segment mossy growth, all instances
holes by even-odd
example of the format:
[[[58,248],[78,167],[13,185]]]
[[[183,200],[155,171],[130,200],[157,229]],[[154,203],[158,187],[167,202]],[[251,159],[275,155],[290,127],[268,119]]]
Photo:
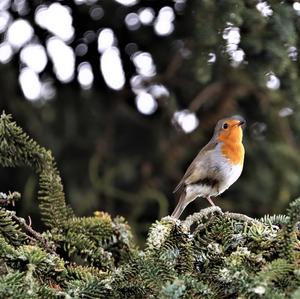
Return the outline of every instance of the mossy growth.
[[[32,140],[12,120],[10,116],[3,113],[0,118],[0,163],[2,167],[11,167],[30,166],[39,177],[39,189],[38,198],[42,219],[47,227],[46,231],[40,233],[33,230],[25,221],[8,208],[14,200],[21,200],[19,193],[0,194],[0,298],[146,298],[162,298],[167,299],[186,298],[290,298],[295,299],[300,298],[300,247],[299,238],[300,198],[291,203],[286,215],[266,216],[256,221],[244,215],[232,213],[223,213],[219,207],[211,207],[194,214],[182,221],[166,217],[151,225],[144,250],[140,250],[134,241],[129,225],[122,217],[113,218],[105,212],[97,212],[91,217],[77,217],[66,203],[60,176],[51,153]]]

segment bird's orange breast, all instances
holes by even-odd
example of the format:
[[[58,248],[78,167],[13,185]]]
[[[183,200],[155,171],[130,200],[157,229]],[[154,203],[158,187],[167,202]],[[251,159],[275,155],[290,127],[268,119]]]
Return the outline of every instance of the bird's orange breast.
[[[222,142],[221,150],[223,155],[233,164],[236,165],[238,164],[243,165],[244,159],[244,147],[242,143],[242,137],[243,133],[241,128],[237,126],[235,126],[228,131],[220,134],[218,138],[218,140]]]
[[[221,147],[222,154],[233,164],[236,165],[238,164],[243,165],[244,159],[244,148],[242,143],[237,144],[235,143],[224,142]]]

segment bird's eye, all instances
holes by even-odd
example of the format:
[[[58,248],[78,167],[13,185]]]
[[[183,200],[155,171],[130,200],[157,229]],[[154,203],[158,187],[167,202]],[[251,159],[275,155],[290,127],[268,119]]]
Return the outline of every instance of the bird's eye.
[[[227,129],[228,128],[228,124],[226,123],[223,124],[223,129]]]

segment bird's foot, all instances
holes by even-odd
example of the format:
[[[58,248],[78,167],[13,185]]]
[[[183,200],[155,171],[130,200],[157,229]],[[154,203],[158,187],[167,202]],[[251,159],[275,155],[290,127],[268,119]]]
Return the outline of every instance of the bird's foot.
[[[211,205],[211,206],[215,206],[215,204],[214,203],[210,197],[208,197],[206,198]]]

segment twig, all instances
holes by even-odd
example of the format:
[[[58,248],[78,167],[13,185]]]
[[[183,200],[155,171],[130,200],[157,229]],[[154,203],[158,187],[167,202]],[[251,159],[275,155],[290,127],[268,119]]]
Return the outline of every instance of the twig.
[[[25,220],[22,218],[17,217],[14,211],[9,211],[11,216],[13,220],[19,224],[27,233],[31,234],[31,236],[27,234],[27,238],[33,242],[34,242],[38,241],[42,243],[47,251],[52,253],[55,252],[56,248],[55,248],[54,244],[50,244],[47,240],[44,239],[42,235],[34,230],[31,226],[32,222],[30,216],[28,217],[29,219],[29,225],[27,225]],[[15,201],[20,199],[21,195],[19,192],[9,192],[8,194],[1,192],[0,193],[0,205],[7,205],[11,204],[14,206]]]
[[[189,231],[193,223],[197,222],[202,221],[202,219],[208,216],[208,215],[216,213],[223,214],[223,213],[220,207],[216,206],[212,206],[202,210],[200,212],[196,213],[193,214],[187,217],[185,221],[182,222],[182,226],[185,231]]]
[[[237,213],[225,212],[224,215],[227,219],[228,218],[241,221],[250,223],[255,224],[261,224],[261,222],[243,214]]]
[[[31,215],[28,215],[29,225],[28,223],[29,227],[32,227],[32,220],[30,216]]]
[[[11,214],[13,220],[17,222],[25,231],[33,236],[33,238],[30,236],[27,237],[32,241],[36,242],[37,241],[41,242],[44,246],[45,250],[49,252],[54,253],[56,248],[55,248],[54,244],[50,244],[41,234],[34,230],[31,226],[27,225],[25,220],[22,218],[17,217],[14,213],[13,211]]]
[[[192,101],[189,106],[189,110],[194,112],[198,110],[207,100],[211,98],[217,94],[220,94],[224,87],[224,83],[220,81],[219,81],[209,85],[202,90],[201,91]]]
[[[162,76],[165,79],[163,80],[167,80],[173,77],[174,76],[176,76],[176,72],[180,67],[182,64],[183,60],[182,55],[181,55],[178,53],[176,53],[172,58],[165,72]]]

